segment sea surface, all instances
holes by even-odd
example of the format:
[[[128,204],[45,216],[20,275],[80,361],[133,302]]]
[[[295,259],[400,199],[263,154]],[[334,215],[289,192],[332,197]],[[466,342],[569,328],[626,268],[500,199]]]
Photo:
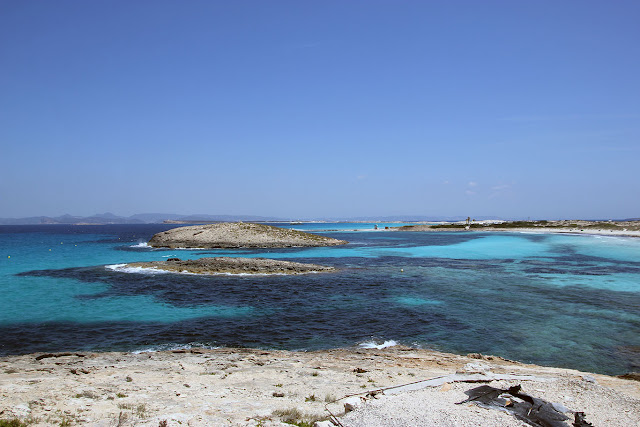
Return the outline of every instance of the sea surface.
[[[154,233],[176,227],[172,225],[32,226],[0,226],[0,356],[38,352],[103,350],[142,351],[190,347],[234,346],[273,349],[305,350],[398,344],[464,354],[472,352],[496,355],[519,361],[610,374],[640,370],[640,239],[602,236],[482,232],[397,232],[383,230],[386,224],[344,223],[278,224],[352,242],[340,247],[255,250],[166,250],[149,248],[145,244]],[[266,257],[336,266],[339,272],[294,276],[222,275],[202,276],[123,269],[120,264],[177,257],[185,259],[219,256]]]

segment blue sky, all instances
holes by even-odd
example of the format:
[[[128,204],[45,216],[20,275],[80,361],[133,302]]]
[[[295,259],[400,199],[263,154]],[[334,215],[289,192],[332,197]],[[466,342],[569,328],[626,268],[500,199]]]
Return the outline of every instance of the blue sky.
[[[241,214],[288,217],[335,217],[393,215],[446,215],[551,218],[619,218],[640,216],[640,24],[640,3],[633,1],[200,1],[0,1],[0,217],[71,214],[86,215],[108,211],[123,215],[146,212]]]

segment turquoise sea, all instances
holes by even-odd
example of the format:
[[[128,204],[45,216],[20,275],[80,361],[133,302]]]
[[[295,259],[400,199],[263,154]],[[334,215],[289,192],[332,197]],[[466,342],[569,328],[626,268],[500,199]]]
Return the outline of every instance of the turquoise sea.
[[[456,232],[423,233],[384,231],[384,227],[400,224],[378,224],[380,230],[373,230],[374,223],[276,224],[319,233],[352,242],[341,247],[256,250],[157,250],[144,245],[154,233],[175,227],[171,225],[37,226],[0,226],[0,355],[50,351],[106,350],[139,351],[194,346],[232,346],[302,350],[398,344],[458,353],[480,352],[526,362],[611,374],[640,370],[640,239],[613,237],[520,233]],[[339,272],[298,276],[203,276],[128,271],[119,264],[176,257],[184,259],[219,255],[245,257],[267,257],[337,266]]]

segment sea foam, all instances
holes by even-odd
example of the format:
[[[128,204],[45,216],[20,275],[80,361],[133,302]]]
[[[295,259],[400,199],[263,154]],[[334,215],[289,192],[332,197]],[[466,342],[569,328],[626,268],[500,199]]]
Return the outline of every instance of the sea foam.
[[[171,273],[170,271],[162,270],[155,268],[132,267],[127,264],[115,264],[111,265],[107,265],[104,267],[113,271],[128,273],[151,274],[164,274]]]
[[[180,344],[174,343],[170,343],[162,344],[146,347],[131,351],[132,354],[136,354],[156,352],[169,351],[183,350],[200,349],[217,349],[221,347],[217,346],[212,346],[201,343],[195,342],[194,343]]]
[[[155,267],[144,267],[130,266],[127,264],[114,264],[112,265],[106,265],[105,268],[113,271],[125,273],[150,274],[152,275],[159,274],[176,274],[200,276],[244,276],[253,277],[282,276],[289,275],[286,273],[239,273],[219,272],[197,273],[190,272],[186,270],[178,271],[172,271],[159,269]],[[309,271],[304,274],[316,274],[321,273],[318,271]]]
[[[140,242],[138,243],[129,247],[134,248],[151,248],[153,247],[149,246],[147,242]]]
[[[361,343],[358,345],[362,348],[374,349],[382,349],[390,347],[396,346],[399,344],[394,340],[387,340],[382,343],[383,344],[378,344],[377,342],[373,341],[369,341]]]

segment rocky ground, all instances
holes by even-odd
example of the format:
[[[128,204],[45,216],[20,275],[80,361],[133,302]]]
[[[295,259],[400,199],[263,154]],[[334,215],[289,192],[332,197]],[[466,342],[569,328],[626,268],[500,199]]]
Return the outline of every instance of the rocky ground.
[[[300,274],[316,272],[336,271],[336,268],[327,266],[261,258],[242,258],[220,257],[212,258],[208,257],[190,260],[181,260],[177,258],[171,258],[165,261],[140,262],[128,264],[127,267],[132,267],[149,268],[180,273],[205,274]]]
[[[570,419],[564,425],[570,426],[574,416],[573,411],[585,412],[585,420],[597,426],[623,426],[640,425],[640,387],[637,381],[575,371],[522,364],[494,357],[477,355],[464,356],[400,347],[381,349],[343,349],[313,352],[268,351],[245,349],[185,350],[142,353],[83,353],[35,354],[0,358],[0,418],[30,425],[161,426],[287,426],[286,422],[303,426],[335,416],[335,420],[345,427],[440,425],[522,426],[526,424],[506,412],[480,407],[471,402],[456,405],[468,398],[465,392],[484,383],[503,389],[520,384],[523,393],[552,402]]]
[[[331,246],[347,244],[348,242],[327,237],[298,231],[261,224],[245,223],[240,222],[236,223],[222,223],[181,227],[155,234],[149,242],[151,247],[183,248],[267,248]]]

